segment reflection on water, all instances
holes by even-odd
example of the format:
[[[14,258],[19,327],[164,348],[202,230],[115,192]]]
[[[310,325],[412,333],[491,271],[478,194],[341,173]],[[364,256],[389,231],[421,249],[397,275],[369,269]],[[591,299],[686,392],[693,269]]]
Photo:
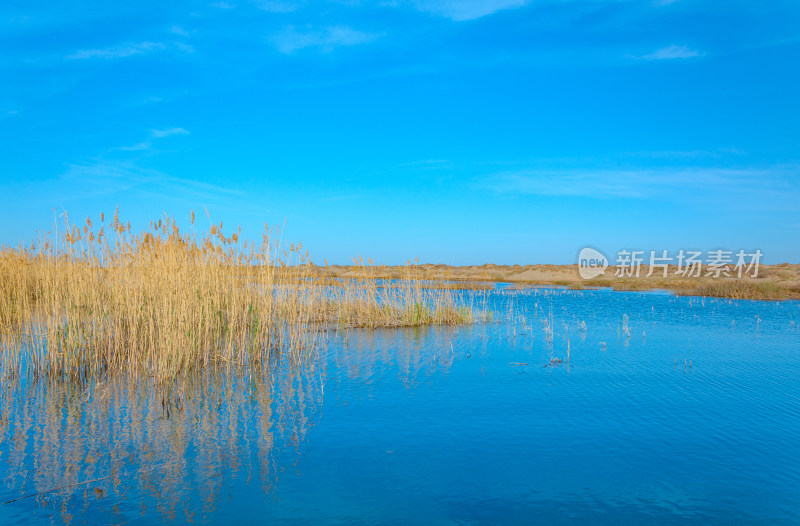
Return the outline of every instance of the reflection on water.
[[[322,404],[324,369],[311,362],[304,367],[283,367],[259,376],[246,376],[236,371],[222,371],[185,378],[170,385],[156,385],[151,382],[118,377],[88,386],[78,386],[58,380],[37,380],[21,386],[4,388],[2,402],[4,410],[0,424],[1,457],[7,466],[3,486],[2,501],[35,501],[42,510],[26,507],[34,516],[45,517],[54,514],[65,522],[88,511],[99,520],[117,522],[134,513],[166,519],[203,519],[213,515],[217,501],[224,497],[226,479],[233,475],[258,480],[266,493],[275,482],[275,449],[280,449],[282,455],[299,454],[300,445]]]
[[[0,395],[0,523],[53,522],[75,523],[270,521],[358,523],[571,523],[575,522],[661,524],[691,520],[708,523],[796,523],[800,521],[800,388],[800,304],[675,297],[671,295],[547,289],[502,289],[490,294],[496,321],[471,326],[342,331],[333,335],[320,356],[298,365],[277,361],[263,371],[236,369],[206,371],[165,385],[148,378],[112,377],[85,386],[51,379],[4,381]]]

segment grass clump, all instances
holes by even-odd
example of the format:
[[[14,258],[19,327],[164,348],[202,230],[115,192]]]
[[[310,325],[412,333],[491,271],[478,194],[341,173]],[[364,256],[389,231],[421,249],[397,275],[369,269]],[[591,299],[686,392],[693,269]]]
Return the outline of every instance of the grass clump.
[[[772,281],[766,280],[725,280],[723,281],[713,281],[707,282],[690,292],[692,295],[711,296],[738,299],[757,299],[761,300],[780,299],[786,297],[786,292],[796,292],[790,288],[782,287]]]

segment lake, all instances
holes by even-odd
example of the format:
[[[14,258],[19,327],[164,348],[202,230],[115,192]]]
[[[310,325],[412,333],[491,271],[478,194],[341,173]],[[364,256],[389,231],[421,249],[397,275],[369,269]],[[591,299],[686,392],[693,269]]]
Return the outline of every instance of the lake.
[[[144,378],[113,377],[78,386],[55,380],[24,379],[4,382],[0,402],[0,523],[13,524],[49,522],[126,524],[164,522],[339,524],[584,524],[800,524],[800,301],[766,302],[676,296],[665,292],[578,291],[553,288],[516,289],[502,286],[488,293],[462,292],[486,302],[494,318],[471,326],[339,331],[330,333],[328,345],[299,364],[276,361],[264,370],[221,369],[204,371],[163,386]]]

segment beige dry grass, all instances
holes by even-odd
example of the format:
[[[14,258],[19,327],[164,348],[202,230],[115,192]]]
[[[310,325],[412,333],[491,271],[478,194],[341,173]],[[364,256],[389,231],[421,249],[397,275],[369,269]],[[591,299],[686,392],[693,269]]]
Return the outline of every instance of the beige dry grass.
[[[659,289],[670,290],[679,294],[726,297],[740,299],[781,299],[800,298],[800,264],[761,265],[757,278],[715,277],[702,276],[698,278],[674,276],[675,268],[669,268],[668,277],[663,277],[657,270],[651,277],[645,277],[650,268],[642,266],[641,277],[615,277],[616,268],[612,266],[606,270],[605,275],[589,280],[581,279],[576,265],[507,265],[453,266],[428,264],[419,266],[420,274],[426,280],[447,282],[449,287],[478,288],[490,283],[502,282],[515,284],[519,286],[563,286],[576,289],[598,287],[609,287],[620,290],[646,290]],[[382,272],[383,277],[391,278],[399,275],[401,267],[383,267]],[[350,271],[350,266],[331,267],[332,275],[343,275]]]

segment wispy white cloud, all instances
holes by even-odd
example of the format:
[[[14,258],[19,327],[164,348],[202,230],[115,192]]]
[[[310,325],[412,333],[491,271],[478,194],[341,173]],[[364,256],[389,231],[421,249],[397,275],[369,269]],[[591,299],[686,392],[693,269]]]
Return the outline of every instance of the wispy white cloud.
[[[737,148],[729,147],[722,147],[722,148],[706,150],[701,149],[693,150],[661,150],[624,152],[619,155],[630,158],[645,158],[675,160],[698,159],[716,159],[734,156],[742,155],[746,152]]]
[[[162,138],[171,136],[176,135],[185,135],[190,133],[186,129],[178,127],[162,129],[155,129],[151,130],[151,137],[156,138]]]
[[[451,19],[457,21],[463,21],[476,19],[489,15],[498,11],[520,7],[529,3],[533,0],[380,0],[379,5],[387,7],[409,6],[416,10]],[[305,0],[256,0],[256,5],[263,10],[275,13],[286,13],[295,11],[301,8],[306,4]],[[358,6],[365,3],[359,0],[336,0],[336,3],[352,6]]]
[[[127,44],[101,49],[79,50],[65,58],[75,60],[79,60],[95,58],[109,59],[118,58],[123,58],[165,49],[165,44],[158,42],[142,42],[138,43]]]
[[[640,199],[679,200],[694,199],[705,200],[724,199],[730,202],[745,203],[769,203],[774,206],[800,211],[800,166],[789,165],[757,169],[752,168],[734,169],[705,168],[701,167],[634,170],[534,170],[498,173],[476,181],[478,188],[491,190],[499,194],[522,196],[583,197],[601,199]]]
[[[703,55],[699,51],[691,49],[684,45],[670,45],[645,55],[636,57],[643,60],[663,60],[684,59],[696,57]]]
[[[187,37],[191,34],[186,30],[180,26],[175,25],[170,28],[170,32],[183,37]]]
[[[305,30],[299,30],[294,26],[289,26],[271,38],[280,52],[288,54],[300,49],[311,48],[318,48],[323,52],[330,52],[336,47],[357,45],[370,42],[382,36],[382,33],[369,33],[355,30],[347,26],[333,26],[320,30],[309,29]]]
[[[403,163],[399,166],[404,167],[414,167],[423,170],[432,170],[451,169],[453,164],[451,161],[442,159],[428,159],[424,160],[421,160]]]
[[[212,4],[210,4],[214,7],[221,9],[232,9],[236,7],[236,4],[234,4],[229,2],[219,1],[221,2],[216,2]]]
[[[143,168],[131,162],[115,161],[96,161],[69,165],[67,171],[58,178],[66,187],[75,189],[80,194],[68,196],[72,198],[81,198],[96,197],[125,192],[137,191],[169,198],[194,199],[213,201],[222,196],[243,196],[242,192],[208,183],[175,177],[160,171]]]
[[[183,42],[151,42],[147,41],[138,43],[130,43],[99,49],[79,50],[65,57],[70,60],[103,59],[116,59],[123,58],[171,49],[176,49],[182,52],[189,53],[194,51],[193,47]]]
[[[126,151],[141,151],[150,150],[152,147],[152,141],[155,139],[160,139],[177,135],[188,135],[190,132],[183,128],[177,127],[172,128],[160,129],[154,129],[150,131],[149,139],[133,145],[114,148],[113,150]]]
[[[152,146],[150,141],[145,141],[129,146],[125,146],[117,148],[115,150],[128,151],[138,151],[149,150]]]
[[[457,21],[463,21],[477,19],[494,13],[503,10],[521,7],[527,4],[530,0],[415,0],[413,5],[418,10],[445,17]]]
[[[286,13],[294,11],[300,7],[303,2],[296,0],[259,0],[256,5],[264,11],[276,13]]]

